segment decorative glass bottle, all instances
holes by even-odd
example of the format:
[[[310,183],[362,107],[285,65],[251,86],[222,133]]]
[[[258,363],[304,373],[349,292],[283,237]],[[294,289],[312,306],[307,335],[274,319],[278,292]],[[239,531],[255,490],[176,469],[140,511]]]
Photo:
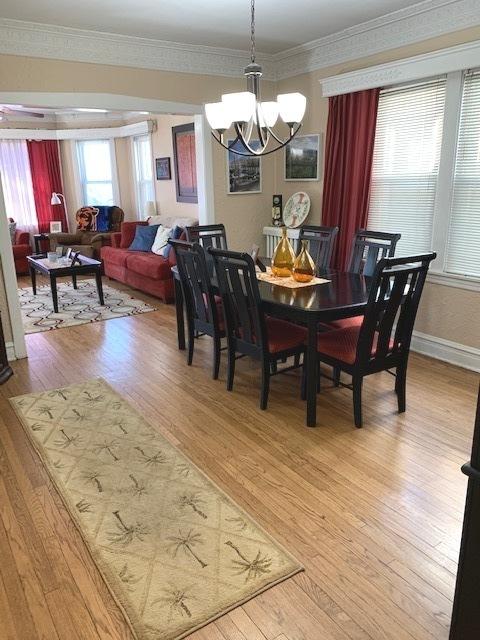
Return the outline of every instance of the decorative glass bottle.
[[[291,276],[295,259],[295,255],[292,247],[287,237],[287,229],[284,225],[282,228],[282,236],[275,249],[271,263],[271,267],[273,275],[279,277],[287,277]]]
[[[302,239],[302,245],[301,250],[294,263],[292,274],[294,279],[298,282],[308,283],[315,277],[315,264],[307,249],[307,241]]]

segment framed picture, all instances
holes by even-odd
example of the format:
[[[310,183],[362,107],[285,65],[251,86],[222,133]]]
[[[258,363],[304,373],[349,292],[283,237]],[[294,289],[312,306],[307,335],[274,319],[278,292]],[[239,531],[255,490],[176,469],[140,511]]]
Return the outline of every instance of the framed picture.
[[[170,157],[165,157],[163,158],[155,158],[156,176],[157,180],[171,180],[171,168]]]
[[[256,156],[243,156],[235,154],[231,151],[227,151],[227,176],[228,194],[260,193],[262,189],[261,159]],[[257,140],[252,140],[251,145],[254,149],[258,148],[261,143]],[[232,147],[244,150],[243,145],[237,140]],[[234,140],[228,140],[228,146],[231,146]]]
[[[50,233],[61,233],[62,231],[62,225],[61,221],[51,221],[50,224]]]
[[[312,134],[310,135],[296,136],[285,148],[285,181],[315,181],[319,179],[320,151],[320,134]]]
[[[177,202],[198,203],[197,190],[196,163],[195,138],[194,122],[188,124],[172,127],[175,177]]]

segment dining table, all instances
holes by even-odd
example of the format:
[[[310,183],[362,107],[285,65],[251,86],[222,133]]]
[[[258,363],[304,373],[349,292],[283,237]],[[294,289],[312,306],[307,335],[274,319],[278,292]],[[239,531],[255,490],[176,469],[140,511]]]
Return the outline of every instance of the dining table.
[[[306,390],[306,426],[311,427],[317,426],[317,390],[319,373],[317,351],[317,336],[322,324],[362,314],[367,304],[372,278],[361,274],[326,269],[318,270],[317,277],[327,281],[322,283],[300,288],[291,288],[259,280],[258,283],[263,309],[266,314],[305,326],[307,330],[305,358]],[[178,342],[179,349],[185,350],[184,305],[182,288],[177,267],[173,265],[172,270],[174,281]],[[216,277],[213,273],[211,281],[213,290],[219,291]],[[262,258],[263,263],[269,262]]]

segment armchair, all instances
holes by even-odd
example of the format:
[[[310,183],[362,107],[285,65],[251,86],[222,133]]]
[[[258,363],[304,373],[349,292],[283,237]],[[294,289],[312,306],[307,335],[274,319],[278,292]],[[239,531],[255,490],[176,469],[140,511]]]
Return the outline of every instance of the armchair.
[[[32,254],[32,251],[30,243],[30,235],[28,232],[24,232],[17,230],[15,233],[14,240],[12,245],[14,258],[15,270],[17,274],[27,274],[29,270],[27,260],[27,256]]]
[[[112,242],[111,239],[113,234],[119,231],[122,222],[124,218],[124,213],[122,209],[116,206],[106,208],[102,207],[102,209],[106,209],[108,221],[104,226],[108,229],[100,232],[95,229],[95,218],[91,218],[91,225],[85,223],[86,214],[90,208],[85,207],[79,210],[76,215],[77,223],[77,230],[73,233],[60,233],[50,234],[50,250],[55,251],[58,246],[69,247],[85,256],[99,259],[101,246],[111,246]]]

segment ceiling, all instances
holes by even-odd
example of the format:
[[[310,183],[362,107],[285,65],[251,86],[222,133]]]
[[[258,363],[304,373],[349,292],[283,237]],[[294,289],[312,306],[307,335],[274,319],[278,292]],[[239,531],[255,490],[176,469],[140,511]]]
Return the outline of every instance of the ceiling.
[[[69,0],[1,0],[0,17],[125,35],[158,39],[190,44],[206,45],[245,50],[249,48],[250,0],[85,0],[81,2]],[[337,32],[341,30],[419,3],[417,0],[309,0],[256,0],[257,49],[265,53],[275,53]]]

